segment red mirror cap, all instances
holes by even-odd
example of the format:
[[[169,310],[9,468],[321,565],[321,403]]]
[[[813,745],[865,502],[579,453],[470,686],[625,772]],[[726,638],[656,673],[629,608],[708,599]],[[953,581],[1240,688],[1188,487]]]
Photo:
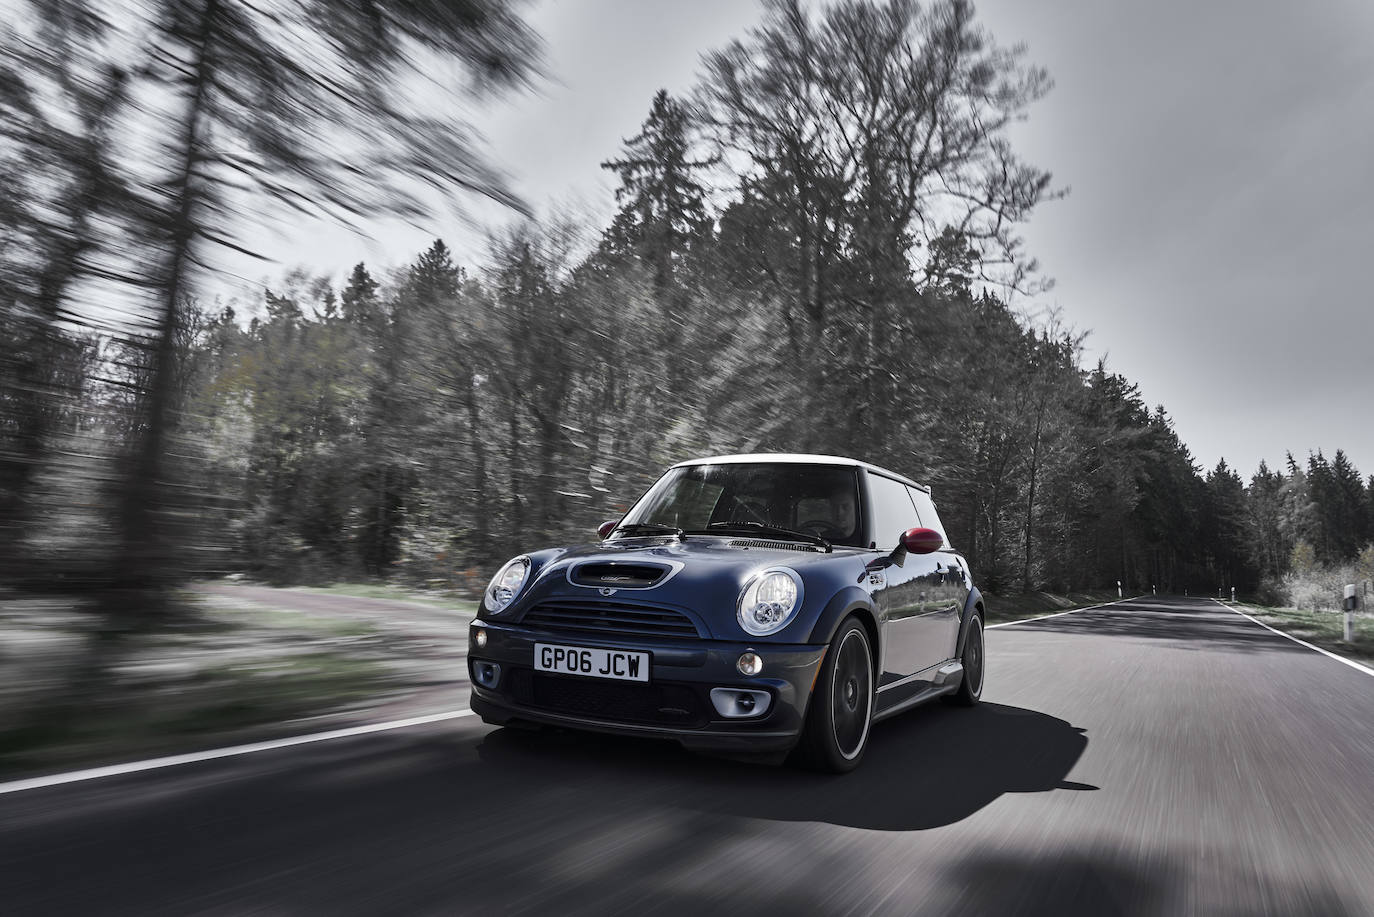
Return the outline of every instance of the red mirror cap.
[[[597,530],[599,537],[604,540],[608,537],[618,524],[617,520],[611,520],[602,523]]]
[[[911,554],[929,554],[943,547],[944,541],[941,535],[936,531],[930,528],[916,527],[904,531],[900,538],[900,544]]]

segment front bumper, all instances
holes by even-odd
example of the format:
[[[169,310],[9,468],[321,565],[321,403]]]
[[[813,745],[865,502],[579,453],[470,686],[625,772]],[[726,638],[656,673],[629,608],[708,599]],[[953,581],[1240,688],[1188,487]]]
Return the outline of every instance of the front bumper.
[[[479,627],[486,632],[486,645],[479,649],[470,636],[468,664],[472,687],[471,707],[485,722],[498,725],[519,721],[637,736],[672,739],[693,750],[740,754],[770,754],[790,750],[800,736],[810,695],[826,646],[577,635],[479,620],[473,622],[469,634]],[[538,672],[534,670],[534,647],[537,642],[651,653],[650,682],[642,683]],[[726,718],[718,713],[709,698],[712,687],[764,690],[772,698],[765,713],[751,718]],[[763,659],[763,669],[757,677],[742,676],[736,667],[740,655],[751,650]],[[475,676],[476,665],[497,662],[501,671],[494,686],[482,687]]]

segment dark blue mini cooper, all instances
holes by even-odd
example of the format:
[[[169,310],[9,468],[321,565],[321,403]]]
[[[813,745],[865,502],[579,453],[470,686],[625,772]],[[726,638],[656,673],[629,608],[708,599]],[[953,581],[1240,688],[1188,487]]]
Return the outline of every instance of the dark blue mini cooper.
[[[737,455],[676,464],[618,521],[601,526],[601,543],[535,552],[509,560],[493,578],[470,630],[469,658],[473,708],[487,724],[543,724],[674,739],[691,749],[780,759],[789,751],[809,766],[835,772],[851,771],[863,759],[872,722],[939,696],[967,706],[978,702],[984,678],[982,601],[962,556],[948,546],[928,488],[891,472],[855,460],[811,455]]]

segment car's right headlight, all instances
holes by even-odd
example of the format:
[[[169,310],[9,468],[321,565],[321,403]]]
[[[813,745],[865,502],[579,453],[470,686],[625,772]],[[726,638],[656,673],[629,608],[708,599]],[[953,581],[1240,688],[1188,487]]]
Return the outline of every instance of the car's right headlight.
[[[766,636],[781,630],[791,619],[802,602],[803,594],[801,577],[788,567],[773,567],[762,571],[750,579],[742,591],[737,605],[737,618],[743,629],[752,636]]]
[[[517,598],[528,581],[531,562],[529,556],[521,555],[507,562],[493,578],[487,588],[483,603],[485,610],[493,614],[500,614]]]

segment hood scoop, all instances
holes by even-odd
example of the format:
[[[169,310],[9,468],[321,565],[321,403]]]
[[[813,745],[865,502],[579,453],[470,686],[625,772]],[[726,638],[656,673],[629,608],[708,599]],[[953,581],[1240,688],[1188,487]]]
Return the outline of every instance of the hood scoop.
[[[596,588],[633,589],[647,589],[659,584],[673,571],[673,566],[636,562],[603,562],[581,563],[569,570],[568,580],[575,585]]]

